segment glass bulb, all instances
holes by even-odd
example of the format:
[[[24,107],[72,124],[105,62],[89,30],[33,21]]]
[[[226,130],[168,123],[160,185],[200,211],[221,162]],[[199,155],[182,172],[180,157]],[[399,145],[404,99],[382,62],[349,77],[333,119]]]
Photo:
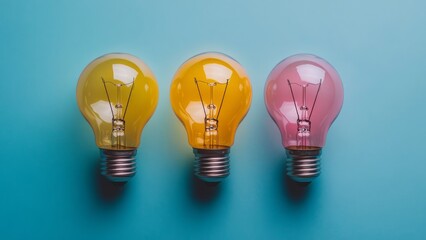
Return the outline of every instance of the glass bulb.
[[[135,160],[136,152],[140,142],[140,138],[143,128],[154,112],[158,101],[158,87],[154,76],[150,69],[140,59],[128,54],[115,53],[104,55],[92,61],[83,71],[80,76],[77,87],[77,101],[81,112],[91,126],[95,135],[97,145],[100,149],[101,155],[101,173],[112,181],[121,182],[127,181],[135,174],[136,166]]]
[[[343,102],[343,88],[341,80],[336,70],[327,62],[323,59],[313,55],[299,54],[287,58],[278,64],[272,71],[268,77],[265,88],[265,102],[269,113],[279,128],[282,137],[283,145],[286,149],[288,157],[287,162],[287,174],[293,179],[300,182],[309,182],[314,178],[318,176],[320,172],[320,160],[321,150],[325,143],[328,130],[331,125],[339,113]]]
[[[194,173],[203,180],[210,182],[217,182],[229,175],[229,151],[234,142],[235,134],[239,124],[248,112],[251,103],[252,91],[248,76],[240,64],[229,56],[214,52],[207,52],[193,57],[186,61],[177,71],[171,85],[170,95],[172,108],[186,129],[189,143],[193,148],[195,156],[195,166]]]

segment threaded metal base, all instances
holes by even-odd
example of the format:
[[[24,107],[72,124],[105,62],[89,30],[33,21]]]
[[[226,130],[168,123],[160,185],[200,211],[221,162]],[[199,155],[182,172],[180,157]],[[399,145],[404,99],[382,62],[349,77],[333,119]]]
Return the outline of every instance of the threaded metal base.
[[[219,182],[228,176],[230,168],[229,159],[230,148],[222,149],[198,149],[194,148],[193,152],[195,156],[194,170],[194,174],[199,178],[204,181],[209,182]]]
[[[116,182],[125,182],[135,175],[136,171],[136,155],[137,151],[136,149],[132,150],[114,150],[100,149],[101,169],[101,174],[107,178],[111,181]]]
[[[286,165],[287,175],[292,179],[297,182],[310,182],[320,174],[320,162],[321,148],[317,147],[311,147],[308,149],[286,148],[287,157]]]

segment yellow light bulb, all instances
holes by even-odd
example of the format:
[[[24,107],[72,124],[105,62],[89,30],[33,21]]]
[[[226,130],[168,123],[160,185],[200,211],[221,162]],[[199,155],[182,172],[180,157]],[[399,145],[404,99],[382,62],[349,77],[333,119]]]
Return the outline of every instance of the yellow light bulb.
[[[195,156],[195,164],[194,173],[203,180],[210,182],[217,182],[229,175],[229,151],[234,142],[235,134],[239,124],[248,112],[251,103],[252,91],[249,79],[245,71],[237,61],[226,55],[214,52],[209,52],[194,56],[185,62],[177,71],[172,82],[170,93],[171,102],[174,112],[186,128],[189,143],[193,148]]]
[[[136,151],[139,145],[142,130],[154,112],[158,101],[158,85],[152,72],[141,60],[129,54],[115,53],[104,55],[92,61],[83,71],[80,76],[77,87],[77,101],[81,112],[92,127],[96,139],[96,143],[101,151],[101,173],[112,181],[121,182],[127,181],[135,174],[136,166]]]

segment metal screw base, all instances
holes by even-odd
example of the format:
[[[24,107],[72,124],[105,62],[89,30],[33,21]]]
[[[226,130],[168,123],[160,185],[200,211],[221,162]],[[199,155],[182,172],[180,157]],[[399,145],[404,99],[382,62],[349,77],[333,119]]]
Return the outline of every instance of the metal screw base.
[[[204,181],[209,182],[219,182],[228,176],[230,168],[229,159],[230,148],[222,149],[198,149],[194,148],[193,152],[195,156],[194,170],[194,174],[199,178]]]
[[[114,150],[100,149],[101,169],[101,174],[111,181],[114,182],[126,182],[135,175],[136,171],[136,155],[137,151],[136,149],[132,150]]]
[[[287,175],[293,180],[297,182],[310,182],[320,174],[320,162],[321,148],[317,147],[310,147],[309,149],[291,148],[286,148],[287,157],[286,165]]]

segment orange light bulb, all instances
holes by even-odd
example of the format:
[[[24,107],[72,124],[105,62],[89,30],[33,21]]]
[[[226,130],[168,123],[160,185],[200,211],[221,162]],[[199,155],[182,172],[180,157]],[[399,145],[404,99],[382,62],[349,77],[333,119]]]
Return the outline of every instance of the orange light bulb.
[[[229,156],[230,148],[233,144],[236,131],[240,123],[248,112],[251,102],[252,90],[249,78],[240,64],[229,56],[215,52],[207,52],[193,57],[186,61],[177,71],[171,84],[170,95],[173,110],[186,129],[189,143],[193,148],[195,156],[195,175],[206,181],[217,182],[229,175]]]

